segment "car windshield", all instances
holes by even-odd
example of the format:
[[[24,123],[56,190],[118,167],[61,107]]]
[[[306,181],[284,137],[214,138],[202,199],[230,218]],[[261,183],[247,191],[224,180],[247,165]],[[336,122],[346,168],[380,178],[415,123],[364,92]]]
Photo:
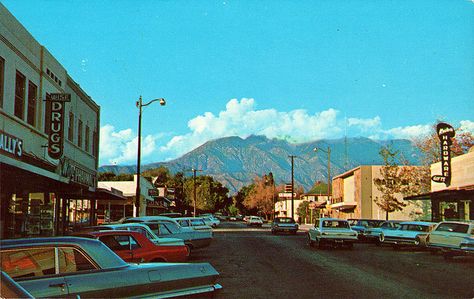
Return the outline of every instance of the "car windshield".
[[[325,228],[349,228],[349,225],[347,221],[329,220],[325,220],[324,222],[323,220],[322,226]]]

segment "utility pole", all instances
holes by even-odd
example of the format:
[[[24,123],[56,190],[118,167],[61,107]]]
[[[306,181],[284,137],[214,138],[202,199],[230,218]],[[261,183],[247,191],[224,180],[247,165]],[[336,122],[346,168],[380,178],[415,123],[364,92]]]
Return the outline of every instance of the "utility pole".
[[[193,206],[194,210],[193,217],[196,217],[196,172],[199,171],[203,171],[199,169],[196,169],[192,168],[193,176]]]
[[[291,216],[294,220],[294,158],[298,156],[292,155],[287,156],[291,158]]]

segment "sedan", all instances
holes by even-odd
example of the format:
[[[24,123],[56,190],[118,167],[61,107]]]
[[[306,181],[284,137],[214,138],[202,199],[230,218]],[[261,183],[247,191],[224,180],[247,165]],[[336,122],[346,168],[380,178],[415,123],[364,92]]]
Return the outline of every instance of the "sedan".
[[[213,292],[221,288],[216,282],[219,273],[208,263],[170,263],[128,264],[101,242],[97,240],[77,237],[50,237],[48,238],[32,238],[4,240],[0,241],[1,269],[34,297],[83,297],[106,298],[129,297],[174,297]]]
[[[398,229],[400,226],[400,222],[402,221],[392,220],[387,220],[382,223],[379,227],[375,227],[369,228],[365,230],[365,237],[367,241],[375,243],[376,245],[380,245],[380,237],[385,231],[389,231]]]
[[[261,217],[255,216],[250,216],[247,221],[247,226],[257,226],[261,227],[263,225],[263,221]]]
[[[308,238],[309,244],[312,248],[316,245],[320,248],[326,245],[337,245],[346,246],[349,248],[353,248],[353,243],[358,240],[356,231],[352,230],[347,220],[340,219],[334,218],[322,218],[317,220],[314,226],[309,229],[308,234]]]
[[[474,254],[474,222],[450,221],[443,221],[438,224],[429,235],[427,238],[427,246],[433,251],[441,251],[446,259],[458,255]]]
[[[185,244],[190,250],[209,246],[213,238],[212,230],[195,230],[191,228],[181,227],[178,222],[174,219],[166,217],[154,216],[144,216],[142,217],[138,217],[132,218],[127,220],[127,222],[140,223],[147,225],[157,236],[164,237],[179,238],[183,240]]]
[[[144,235],[138,232],[128,231],[111,230],[107,231],[99,231],[81,234],[77,236],[97,239],[101,241],[118,255],[126,262],[182,262],[186,261],[189,254],[188,249],[184,244],[180,246],[157,246]]]
[[[299,227],[298,225],[293,218],[287,217],[276,217],[272,223],[271,228],[271,230],[272,234],[276,234],[280,232],[286,232],[294,234],[298,231]]]
[[[415,246],[424,247],[426,238],[431,230],[433,229],[436,224],[431,222],[417,221],[410,221],[408,222],[401,222],[399,228],[395,230],[388,230],[381,233],[380,238],[380,242],[384,244],[392,244],[393,249],[398,249],[403,246]]]

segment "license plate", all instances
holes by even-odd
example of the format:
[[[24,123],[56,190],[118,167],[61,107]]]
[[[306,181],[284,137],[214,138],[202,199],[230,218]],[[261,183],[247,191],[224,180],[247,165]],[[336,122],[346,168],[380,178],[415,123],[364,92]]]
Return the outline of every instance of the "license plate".
[[[345,241],[341,240],[335,240],[335,243],[342,243]]]

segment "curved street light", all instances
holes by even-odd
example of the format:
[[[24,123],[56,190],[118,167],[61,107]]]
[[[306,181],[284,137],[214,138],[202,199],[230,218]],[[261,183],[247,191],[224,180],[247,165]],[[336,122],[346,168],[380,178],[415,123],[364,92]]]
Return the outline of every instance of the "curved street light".
[[[329,146],[328,145],[327,150],[321,149],[323,148],[316,147],[312,150],[315,152],[321,151],[327,154],[328,155],[327,160],[328,165],[327,170],[328,168],[327,186],[327,199],[329,202],[330,190],[330,158],[331,150]]]
[[[141,150],[141,129],[142,111],[142,107],[147,106],[153,103],[154,102],[159,101],[160,105],[163,106],[167,103],[166,102],[164,98],[160,98],[154,99],[144,104],[142,102],[142,96],[140,96],[138,101],[136,103],[137,108],[139,109],[138,128],[138,138],[137,161],[137,181],[136,192],[135,203],[136,211],[135,216],[137,217],[139,216],[140,204],[140,170]]]

